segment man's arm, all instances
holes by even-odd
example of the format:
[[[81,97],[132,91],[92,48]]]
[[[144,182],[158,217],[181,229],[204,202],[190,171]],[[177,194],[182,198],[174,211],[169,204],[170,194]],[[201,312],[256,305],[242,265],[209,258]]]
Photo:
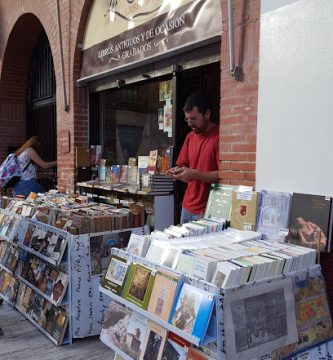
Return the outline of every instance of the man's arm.
[[[182,167],[177,169],[177,171],[173,174],[173,178],[185,182],[187,182],[191,180],[197,180],[209,183],[214,183],[219,181],[219,170],[217,170],[206,172],[195,169],[191,169],[186,167]]]

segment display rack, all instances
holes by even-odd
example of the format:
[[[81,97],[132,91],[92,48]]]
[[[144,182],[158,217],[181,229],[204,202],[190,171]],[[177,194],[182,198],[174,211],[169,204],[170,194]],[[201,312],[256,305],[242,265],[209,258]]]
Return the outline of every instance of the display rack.
[[[239,291],[246,292],[252,288],[252,294],[256,294],[258,291],[269,292],[270,286],[285,287],[286,295],[293,297],[295,289],[288,292],[291,282],[298,281],[304,282],[307,279],[322,278],[320,265],[316,265],[306,270],[291,273],[257,281],[250,282],[246,284],[226,289],[219,289],[212,284],[187,276],[183,277],[185,282],[199,288],[215,294],[216,298],[215,309],[208,328],[204,343],[203,349],[206,354],[220,360],[229,360],[234,357],[228,357],[227,343],[230,342],[230,334],[233,330],[234,325],[230,323],[226,323],[226,310],[225,306],[230,306],[230,296],[233,300],[234,295]],[[137,306],[131,302],[100,286],[100,291],[109,297],[113,301],[124,306],[129,309],[154,322],[164,328],[196,346],[200,345],[197,339],[155,316],[149,312]],[[298,349],[296,346],[296,352],[286,357],[294,360],[303,359],[305,355],[310,360],[327,359],[332,358],[333,350],[333,337],[325,338],[326,335],[322,335],[322,338],[306,345]],[[143,258],[130,254],[123,250],[117,249],[113,249],[112,254],[133,263],[140,264],[149,268],[154,269],[161,267],[178,274],[175,270],[153,263]],[[130,356],[113,344],[109,342],[107,343],[101,340],[126,360],[133,360]],[[254,356],[249,357],[254,360],[271,359],[271,354],[264,353],[262,348]],[[307,301],[314,301],[311,295]],[[322,324],[318,319],[318,324]]]
[[[47,300],[53,305],[57,307],[65,308],[68,315],[68,323],[66,333],[61,345],[71,343],[73,338],[82,338],[99,334],[101,330],[101,325],[102,311],[109,301],[107,297],[100,293],[99,288],[100,280],[102,275],[92,275],[90,252],[90,240],[95,237],[102,236],[106,236],[111,238],[116,234],[120,235],[125,232],[140,234],[149,234],[149,226],[96,233],[76,235],[72,235],[65,231],[29,218],[26,218],[20,215],[13,214],[6,210],[0,209],[0,213],[9,216],[17,218],[18,222],[15,231],[17,235],[15,241],[5,236],[0,236],[5,242],[11,244],[25,253],[31,254],[59,271],[65,271],[68,276],[68,283],[66,291],[61,301],[57,302],[37,288],[36,286],[20,275],[20,270],[12,271],[4,265],[0,263],[0,270],[3,269],[13,276],[21,283],[26,285],[35,293]],[[61,259],[56,260],[42,254],[23,244],[22,229],[26,229],[31,224],[46,232],[50,231],[58,235],[62,235],[66,240],[66,248]],[[53,342],[58,345],[60,344],[30,316],[12,302],[0,292],[0,298],[4,300],[16,309],[30,321]]]
[[[97,184],[92,184],[85,182],[78,182],[77,184],[80,194],[89,196],[96,202],[102,202],[109,203],[108,196],[113,195],[120,202],[133,197],[139,201],[144,201],[150,198],[153,205],[154,216],[153,223],[151,225],[154,229],[163,230],[174,223],[174,195],[169,192],[153,192],[147,193],[140,191],[135,193],[122,191],[111,187],[113,186],[105,186]]]
[[[32,254],[43,261],[46,264],[50,264],[52,268],[59,270],[67,274],[69,280],[71,276],[70,257],[68,249],[68,241],[70,234],[49,225],[25,218],[16,214],[15,215],[5,210],[1,209],[1,213],[5,216],[9,216],[18,220],[16,227],[11,231],[20,234],[19,228],[31,224],[44,231],[50,231],[58,236],[61,235],[67,238],[66,250],[63,252],[63,256],[57,261],[37,252],[31,248],[23,245],[23,239],[19,237],[16,238],[16,241],[12,241],[12,237],[1,235],[1,239],[23,251],[27,254],[28,253]],[[66,310],[68,317],[68,325],[63,340],[59,342],[39,325],[31,316],[20,309],[15,302],[11,302],[8,298],[1,294],[0,295],[4,300],[14,307],[30,321],[53,342],[58,345],[60,345],[72,343],[71,324],[71,282],[68,281],[67,288],[62,297],[61,301],[57,302],[41,291],[34,285],[20,275],[19,271],[23,268],[16,265],[16,269],[12,271],[2,264],[0,264],[0,267],[16,278],[19,282],[24,284],[42,297],[56,307],[60,307]]]
[[[108,290],[100,286],[100,291],[109,297],[113,300],[138,313],[161,326],[165,329],[179,336],[194,345],[199,346],[204,346],[207,353],[211,353],[216,354],[216,349],[220,349],[222,345],[218,336],[219,327],[217,319],[222,317],[219,296],[219,289],[214,285],[179,273],[172,269],[172,271],[182,276],[183,281],[195,287],[209,292],[215,296],[215,305],[207,330],[206,334],[201,345],[196,337],[190,335],[156,316]],[[118,256],[127,260],[127,261],[142,265],[152,269],[163,268],[169,271],[171,269],[161,265],[158,265],[141,257],[130,254],[123,250],[119,249],[112,249],[112,254]],[[113,350],[117,352],[126,359],[133,359],[115,346],[112,346]],[[218,359],[222,359],[222,357],[218,357]]]

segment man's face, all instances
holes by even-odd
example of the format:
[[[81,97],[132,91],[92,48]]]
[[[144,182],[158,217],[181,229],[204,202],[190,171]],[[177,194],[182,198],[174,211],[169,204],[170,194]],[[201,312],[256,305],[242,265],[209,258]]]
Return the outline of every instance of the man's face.
[[[195,105],[189,112],[185,112],[185,121],[188,125],[193,131],[194,133],[198,134],[202,134],[207,130],[210,123],[210,110],[208,110],[203,114],[199,112],[197,107]]]

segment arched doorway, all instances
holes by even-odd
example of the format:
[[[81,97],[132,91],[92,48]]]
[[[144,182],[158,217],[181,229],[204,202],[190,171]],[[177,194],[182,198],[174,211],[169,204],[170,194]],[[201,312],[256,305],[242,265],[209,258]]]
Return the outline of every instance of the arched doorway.
[[[43,156],[44,160],[49,161],[56,159],[56,86],[54,66],[50,45],[45,32],[42,32],[34,49],[31,59],[28,78],[27,97],[27,138],[36,135],[44,139],[45,146]],[[47,173],[41,175],[40,181],[46,190],[54,187],[53,181],[55,180],[53,174]]]

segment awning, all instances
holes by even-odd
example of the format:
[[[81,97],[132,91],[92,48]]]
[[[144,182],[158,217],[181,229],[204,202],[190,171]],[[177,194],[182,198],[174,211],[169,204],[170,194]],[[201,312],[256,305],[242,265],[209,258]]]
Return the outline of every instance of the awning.
[[[211,39],[221,35],[222,28],[220,0],[110,0],[94,0],[87,23],[83,46],[83,60],[81,77],[78,81],[80,84],[101,78],[111,74],[149,61],[158,60],[203,44]]]

